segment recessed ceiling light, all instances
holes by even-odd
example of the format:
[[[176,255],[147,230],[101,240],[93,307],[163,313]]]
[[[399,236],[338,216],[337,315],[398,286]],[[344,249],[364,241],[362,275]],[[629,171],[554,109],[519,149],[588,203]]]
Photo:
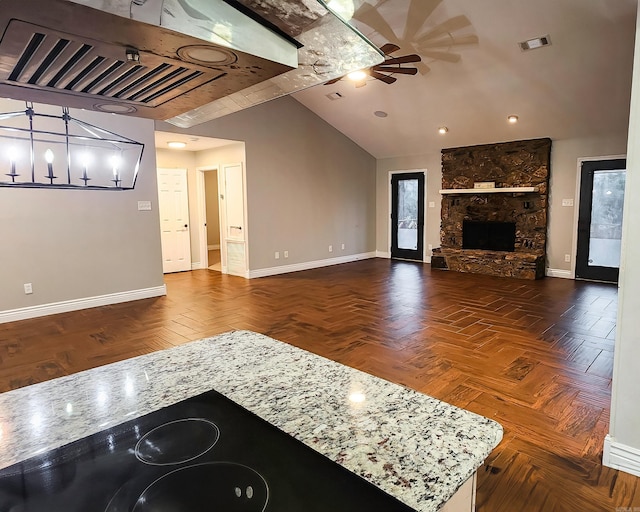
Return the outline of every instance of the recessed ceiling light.
[[[385,118],[389,115],[385,112],[379,110],[374,112],[374,115],[381,118]]]
[[[95,104],[94,107],[95,109],[103,112],[119,114],[124,114],[133,113],[138,110],[134,107],[130,105],[111,104],[106,103],[102,104]]]
[[[226,49],[205,45],[190,45],[179,48],[177,52],[178,55],[182,60],[199,64],[208,65],[227,65],[235,63],[237,60],[237,56],[232,52]]]
[[[438,132],[441,134],[446,134],[448,132],[448,128],[445,126],[441,126],[443,127],[439,127]]]
[[[174,149],[181,149],[185,147],[186,147],[186,143],[178,141],[171,141],[167,143],[167,145],[168,147]]]
[[[360,70],[349,73],[346,77],[351,80],[356,82],[364,80],[367,76],[367,73],[363,70]]]
[[[517,123],[519,119],[517,115],[509,115],[508,118],[507,117],[509,123],[513,124]]]
[[[539,37],[535,38],[525,41],[517,43],[523,51],[531,50],[539,48],[550,45],[551,43],[549,35]]]

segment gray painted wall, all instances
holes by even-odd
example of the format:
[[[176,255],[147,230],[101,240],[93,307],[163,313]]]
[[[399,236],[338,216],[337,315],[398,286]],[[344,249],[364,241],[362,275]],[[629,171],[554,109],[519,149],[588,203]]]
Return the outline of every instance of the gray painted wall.
[[[246,145],[246,162],[249,247],[249,270],[255,270],[375,251],[375,159],[365,151],[292,98],[285,97],[194,127],[186,132],[196,135],[244,141]],[[156,123],[156,129],[164,131],[179,131],[168,123]],[[289,251],[289,258],[276,260],[273,253]],[[333,245],[334,251],[329,254],[328,245]],[[345,250],[341,250],[341,243],[345,243]]]
[[[0,311],[155,287],[163,285],[155,165],[153,121],[129,118],[113,115],[71,110],[72,116],[145,143],[145,148],[138,181],[135,190],[122,192],[102,191],[25,189],[0,188]],[[24,110],[24,103],[0,100],[0,111]],[[152,211],[137,212],[138,200],[152,201]],[[33,283],[33,295],[25,295],[23,283]]]
[[[574,224],[578,203],[576,188],[579,158],[624,155],[626,151],[627,133],[621,133],[597,138],[581,138],[552,141],[547,250],[547,268],[569,272],[573,270],[573,259],[575,258],[576,228]],[[434,152],[411,156],[377,160],[377,209],[376,222],[377,251],[389,252],[389,171],[423,169],[427,170],[427,191],[425,201],[436,203],[434,208],[426,208],[425,233],[425,248],[430,243],[434,248],[440,246],[440,228],[441,148],[437,148]],[[574,199],[574,207],[562,207],[562,199]],[[565,253],[571,255],[571,262],[564,262]]]
[[[640,193],[640,12],[637,26],[629,132],[629,142],[627,156],[627,168],[623,224],[622,251],[619,292],[619,304],[614,355],[614,365],[609,435],[613,444],[629,448],[633,452],[624,454],[630,459],[625,463],[627,472],[632,466],[636,475],[640,477],[640,408],[638,404],[638,391],[640,387],[640,374],[637,369],[640,358],[640,333],[638,315],[640,308],[640,239],[637,235],[640,222],[640,204],[637,200],[636,192]],[[612,462],[605,453],[605,464]]]

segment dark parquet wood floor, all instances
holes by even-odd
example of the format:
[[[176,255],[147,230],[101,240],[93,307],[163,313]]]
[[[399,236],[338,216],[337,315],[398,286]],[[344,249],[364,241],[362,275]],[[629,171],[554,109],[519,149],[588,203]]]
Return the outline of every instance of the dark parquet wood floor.
[[[479,471],[478,510],[484,512],[545,511],[585,511],[640,510],[640,479],[601,466],[603,440],[608,428],[617,294],[616,286],[550,278],[535,282],[435,271],[423,264],[376,259],[250,281],[205,270],[165,276],[169,296],[0,325],[0,388],[1,392],[234,329],[254,330],[492,418],[505,426],[504,439]]]

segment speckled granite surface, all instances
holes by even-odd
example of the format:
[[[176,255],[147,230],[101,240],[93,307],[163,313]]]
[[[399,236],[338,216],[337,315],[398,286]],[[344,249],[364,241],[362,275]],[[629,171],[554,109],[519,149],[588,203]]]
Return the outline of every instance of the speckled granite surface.
[[[253,332],[236,331],[9,392],[0,395],[0,468],[209,390],[214,389],[325,455],[372,482],[418,511],[436,511],[471,476],[502,438],[502,428],[496,422]]]

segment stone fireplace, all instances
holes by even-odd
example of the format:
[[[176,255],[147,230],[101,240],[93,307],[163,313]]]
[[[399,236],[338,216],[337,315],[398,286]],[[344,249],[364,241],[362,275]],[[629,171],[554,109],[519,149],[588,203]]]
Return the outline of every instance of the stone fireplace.
[[[548,191],[551,139],[546,138],[442,150],[441,247],[433,252],[432,267],[457,271],[536,280],[545,276]]]

